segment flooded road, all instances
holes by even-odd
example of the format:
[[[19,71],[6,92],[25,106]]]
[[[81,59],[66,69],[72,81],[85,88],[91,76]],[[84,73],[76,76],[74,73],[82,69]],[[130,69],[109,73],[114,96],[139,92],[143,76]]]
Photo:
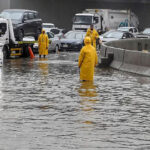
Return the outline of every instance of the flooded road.
[[[49,54],[48,58],[42,59],[39,59],[37,55],[34,60],[27,59],[12,59],[4,61],[4,66],[0,70],[0,150],[72,150],[70,149],[79,150],[150,150],[150,78],[135,75],[122,72],[115,71],[111,69],[102,69],[96,68],[95,79],[93,83],[89,82],[79,82],[79,70],[77,66],[78,53],[64,53],[66,52],[58,54]]]

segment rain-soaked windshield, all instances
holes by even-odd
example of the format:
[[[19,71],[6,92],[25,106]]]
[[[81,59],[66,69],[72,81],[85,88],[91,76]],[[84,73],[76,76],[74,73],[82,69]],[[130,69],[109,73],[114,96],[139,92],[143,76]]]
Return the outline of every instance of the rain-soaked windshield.
[[[83,24],[88,25],[92,24],[92,16],[82,16],[76,15],[78,16],[75,16],[74,20],[74,24]]]
[[[13,11],[5,11],[1,13],[1,17],[2,16],[7,19],[11,19],[13,21],[17,21],[21,20],[21,19],[23,15],[23,14],[24,13],[20,12],[15,11],[17,12]]]

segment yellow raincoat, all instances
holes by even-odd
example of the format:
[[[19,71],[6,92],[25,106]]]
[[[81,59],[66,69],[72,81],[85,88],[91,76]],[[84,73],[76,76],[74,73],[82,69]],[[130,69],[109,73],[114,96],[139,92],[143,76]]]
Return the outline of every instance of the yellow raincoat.
[[[97,40],[99,38],[99,34],[98,33],[95,29],[91,30],[90,27],[87,31],[86,36],[89,36],[91,38],[91,42],[94,47],[96,48],[96,38]]]
[[[91,41],[90,37],[86,37],[84,41],[85,45],[81,50],[79,56],[78,67],[79,65],[80,71],[80,80],[89,80],[89,81],[93,80],[94,72],[94,68],[97,64],[98,63],[98,59],[96,49],[91,45]]]
[[[38,39],[39,53],[39,55],[48,55],[48,54],[49,40],[47,34],[46,35],[44,30],[43,30]]]

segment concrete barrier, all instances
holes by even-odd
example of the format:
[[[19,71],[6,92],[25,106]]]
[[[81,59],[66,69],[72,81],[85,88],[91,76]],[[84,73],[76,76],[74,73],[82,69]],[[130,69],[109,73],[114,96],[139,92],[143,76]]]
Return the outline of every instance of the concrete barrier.
[[[102,45],[102,48],[101,55],[107,57],[108,53],[113,53],[114,55],[112,63],[109,65],[113,68],[124,71],[130,72],[147,76],[150,76],[150,39],[137,39],[133,40],[124,40],[109,42]],[[144,51],[141,51],[146,49],[147,50],[146,54]]]
[[[125,50],[123,49],[113,49],[114,57],[114,58],[111,64],[110,65],[111,67],[116,69],[120,69],[123,63]]]

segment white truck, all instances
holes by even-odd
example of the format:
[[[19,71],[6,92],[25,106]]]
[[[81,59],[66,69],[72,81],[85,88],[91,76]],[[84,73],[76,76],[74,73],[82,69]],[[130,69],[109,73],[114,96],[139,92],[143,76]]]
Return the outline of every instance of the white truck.
[[[119,27],[123,27],[132,26],[138,28],[139,22],[138,18],[132,11],[128,10],[121,10],[103,9],[87,9],[81,13],[79,13],[75,14],[73,21],[73,24],[72,29],[75,30],[82,30],[86,31],[89,28],[91,24],[93,24],[95,29],[100,33],[100,32],[102,33],[111,29],[116,29]]]
[[[3,58],[7,58],[6,59],[10,57],[11,56],[21,56],[28,57],[29,55],[28,46],[31,46],[32,47],[35,42],[35,40],[23,41],[16,41],[14,34],[13,26],[11,20],[9,19],[0,18],[0,65],[2,65]]]

